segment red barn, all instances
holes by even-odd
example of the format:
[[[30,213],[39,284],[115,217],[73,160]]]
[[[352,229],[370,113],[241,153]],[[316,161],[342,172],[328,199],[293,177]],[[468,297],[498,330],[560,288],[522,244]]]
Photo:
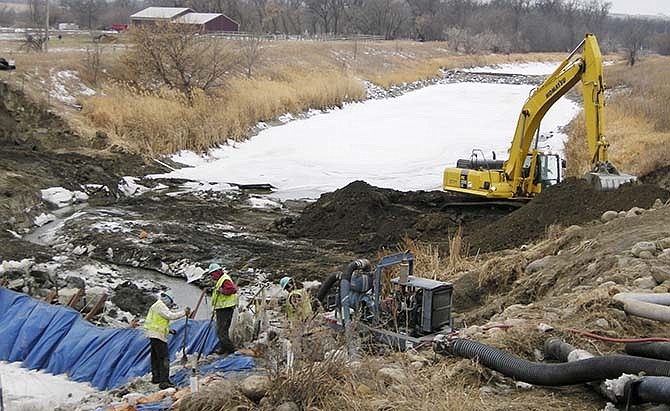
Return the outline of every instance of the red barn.
[[[220,13],[199,13],[191,12],[180,16],[174,20],[175,23],[192,25],[192,26],[197,27],[197,30],[204,33],[211,32],[235,32],[239,31],[239,23]]]

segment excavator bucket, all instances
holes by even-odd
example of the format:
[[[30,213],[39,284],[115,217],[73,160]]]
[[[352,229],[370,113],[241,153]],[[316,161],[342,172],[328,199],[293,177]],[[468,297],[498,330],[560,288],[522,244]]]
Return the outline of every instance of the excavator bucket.
[[[598,191],[613,191],[623,184],[637,181],[637,177],[632,175],[619,173],[612,173],[600,171],[592,171],[585,174],[586,180]]]

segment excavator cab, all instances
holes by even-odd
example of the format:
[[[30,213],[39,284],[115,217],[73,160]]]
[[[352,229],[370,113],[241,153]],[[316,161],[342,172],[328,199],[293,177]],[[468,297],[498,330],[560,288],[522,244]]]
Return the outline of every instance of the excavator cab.
[[[550,186],[557,184],[562,181],[563,177],[564,160],[562,160],[558,154],[552,154],[535,151],[531,154],[528,154],[525,159],[522,171],[522,178],[528,178],[531,174],[531,169],[533,161],[533,155],[537,156],[534,173],[533,184],[541,186],[541,189],[545,189]]]

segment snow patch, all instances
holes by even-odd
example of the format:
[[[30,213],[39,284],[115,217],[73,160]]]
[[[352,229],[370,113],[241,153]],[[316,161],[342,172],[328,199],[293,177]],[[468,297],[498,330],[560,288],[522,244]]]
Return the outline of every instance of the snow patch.
[[[19,363],[0,362],[0,375],[5,406],[7,410],[25,410],[40,411],[52,410],[57,407],[70,405],[80,402],[86,395],[98,391],[86,383],[79,383],[71,381],[64,375],[54,375],[39,371],[29,370],[22,368]]]
[[[286,113],[286,114],[279,116],[278,119],[280,122],[285,123],[289,122],[295,119],[294,116],[290,113]]]
[[[34,224],[39,227],[40,227],[46,224],[55,220],[57,218],[52,214],[50,214],[42,213],[34,219]]]
[[[26,273],[30,270],[34,263],[34,259],[23,259],[19,261],[9,260],[4,260],[0,265],[0,274],[3,274],[7,272],[14,271],[22,271]]]
[[[249,197],[248,202],[252,208],[265,208],[278,209],[282,207],[281,203],[262,197]]]
[[[95,90],[88,87],[80,80],[78,72],[71,70],[63,70],[54,73],[53,68],[50,72],[49,81],[51,85],[49,92],[49,96],[67,105],[78,107],[76,94],[89,97],[96,94]]]
[[[118,190],[126,196],[130,197],[134,196],[138,196],[147,192],[151,190],[144,186],[137,183],[141,179],[134,177],[126,176],[121,179],[118,185]]]
[[[62,187],[52,187],[41,190],[41,196],[43,200],[57,208],[60,208],[74,204],[84,202],[88,200],[88,196],[86,193],[79,191],[71,191]]]

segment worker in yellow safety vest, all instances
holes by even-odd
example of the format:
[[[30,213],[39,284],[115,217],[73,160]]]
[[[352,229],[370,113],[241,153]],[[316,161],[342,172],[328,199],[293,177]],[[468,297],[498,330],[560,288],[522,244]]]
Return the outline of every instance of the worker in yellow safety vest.
[[[184,310],[176,311],[169,310],[174,304],[174,296],[170,290],[161,293],[158,300],[150,307],[144,323],[145,334],[150,340],[151,369],[152,373],[152,383],[159,384],[159,389],[165,389],[174,386],[169,378],[169,363],[168,340],[168,334],[174,334],[174,330],[170,330],[169,325],[171,320],[175,320],[190,314],[190,308],[186,307]]]
[[[218,353],[224,355],[230,354],[235,352],[235,348],[229,336],[229,330],[232,320],[235,308],[238,302],[237,288],[229,275],[223,271],[222,267],[219,264],[211,263],[207,271],[215,282],[215,285],[212,292],[212,306],[215,311],[216,317],[217,334],[219,341]]]
[[[313,315],[311,300],[309,293],[306,289],[302,288],[298,289],[294,281],[291,277],[286,276],[281,278],[279,283],[282,289],[288,292],[288,296],[285,305],[287,317],[290,322],[304,322],[310,320]]]

